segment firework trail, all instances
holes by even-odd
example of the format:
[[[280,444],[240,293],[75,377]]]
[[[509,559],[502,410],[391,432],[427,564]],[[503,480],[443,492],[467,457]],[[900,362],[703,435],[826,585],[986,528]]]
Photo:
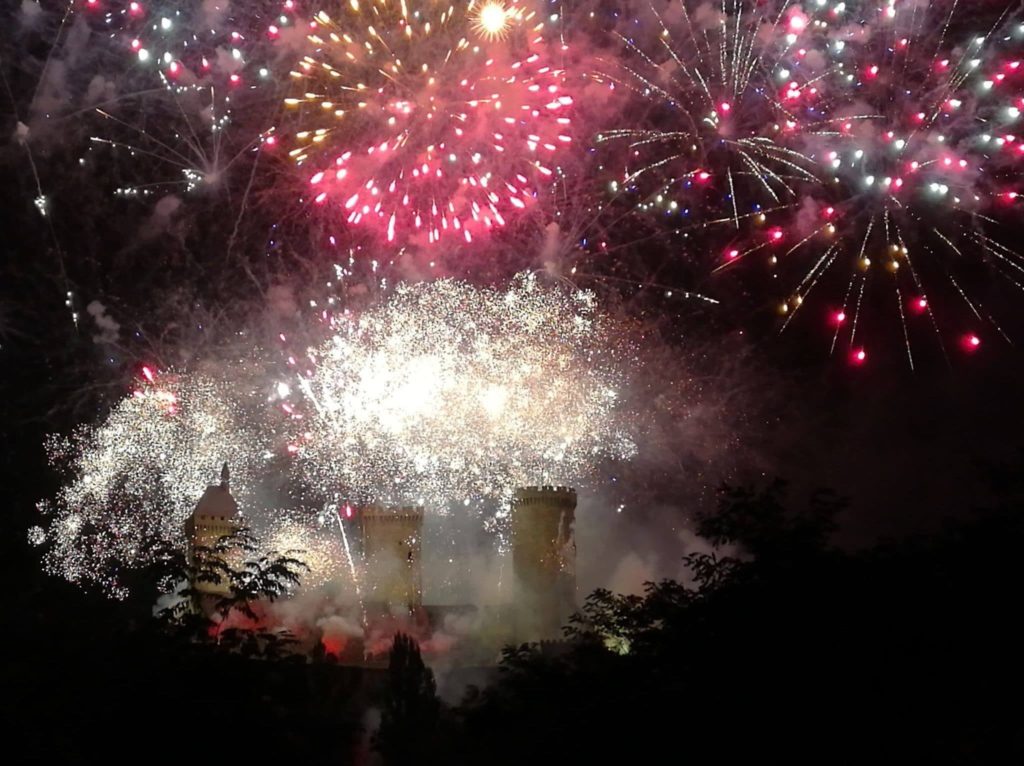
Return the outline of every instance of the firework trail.
[[[833,352],[844,344],[854,364],[865,362],[864,313],[881,299],[895,306],[909,363],[915,365],[911,339],[924,330],[934,334],[944,347],[953,334],[968,352],[981,346],[978,324],[1004,332],[958,272],[980,264],[1020,288],[1024,260],[996,237],[1001,220],[1013,214],[1018,195],[1014,158],[1020,155],[1015,129],[1021,114],[1020,54],[1024,28],[1005,4],[887,0],[869,2],[759,3],[725,0],[717,3],[680,2],[657,14],[644,40],[626,39],[626,64],[604,76],[609,82],[625,85],[653,107],[655,127],[610,131],[601,138],[629,140],[633,162],[615,182],[640,195],[643,208],[661,210],[680,227],[710,230],[724,267],[746,260],[763,261],[791,291],[780,307],[787,327],[816,287],[818,294],[833,290],[826,314]],[[939,304],[956,318],[940,323]],[[910,325],[918,314],[925,322],[919,329]]]
[[[571,142],[569,113],[573,100],[564,87],[565,73],[554,65],[534,12],[496,0],[445,5],[428,0],[348,2],[330,14],[322,10],[315,14],[309,39],[314,48],[292,72],[297,93],[288,99],[290,133],[296,145],[289,153],[308,174],[309,196],[341,221],[375,227],[389,242],[434,244],[449,236],[470,243],[474,236],[504,225],[509,216],[530,205],[538,189],[549,182],[557,153]]]

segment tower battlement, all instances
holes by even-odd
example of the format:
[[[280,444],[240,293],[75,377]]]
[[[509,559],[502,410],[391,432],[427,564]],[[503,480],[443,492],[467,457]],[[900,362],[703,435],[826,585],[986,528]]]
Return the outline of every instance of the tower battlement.
[[[413,523],[417,524],[421,523],[424,515],[424,510],[422,506],[410,506],[392,507],[380,505],[370,505],[360,511],[363,522],[390,524]]]
[[[539,486],[529,486],[515,489],[512,506],[517,507],[533,505],[556,506],[560,507],[569,506],[575,508],[577,501],[577,494],[575,489],[565,486],[558,486],[543,485]]]

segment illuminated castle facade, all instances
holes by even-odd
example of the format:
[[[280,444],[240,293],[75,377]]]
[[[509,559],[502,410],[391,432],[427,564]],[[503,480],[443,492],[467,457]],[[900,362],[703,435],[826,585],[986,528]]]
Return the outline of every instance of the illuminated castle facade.
[[[577,498],[575,490],[567,487],[536,486],[517,489],[514,494],[511,518],[511,547],[515,589],[512,603],[501,609],[508,639],[517,642],[549,641],[562,638],[562,628],[576,608],[575,549],[574,527]],[[405,613],[424,620],[422,569],[424,508],[416,506],[394,507],[371,505],[359,511],[364,565],[363,596],[371,612]],[[426,612],[435,612],[442,607],[426,607]]]
[[[515,632],[517,641],[531,641],[562,638],[561,629],[576,608],[575,551],[574,527],[577,498],[575,490],[567,487],[542,486],[521,488],[515,491],[512,510],[512,557],[517,589],[515,608]]]
[[[558,486],[535,486],[516,489],[511,508],[511,549],[515,589],[514,598],[494,612],[504,638],[518,643],[556,640],[562,638],[562,628],[576,608],[575,549],[574,527],[577,496],[575,489]],[[362,599],[369,613],[380,617],[405,615],[418,623],[432,623],[438,615],[457,607],[424,607],[422,569],[424,508],[420,506],[387,506],[376,504],[363,507],[359,512],[363,566],[361,575]],[[213,548],[221,538],[234,534],[243,526],[238,504],[231,495],[229,469],[223,465],[220,484],[208,486],[185,525],[188,562],[194,566],[198,548]],[[196,606],[204,610],[219,596],[229,595],[227,584],[201,582],[193,583],[200,594]]]
[[[363,553],[367,573],[365,598],[368,603],[403,608],[413,612],[422,606],[422,567],[421,563],[423,516],[423,508],[419,506],[393,507],[370,505],[360,512]]]

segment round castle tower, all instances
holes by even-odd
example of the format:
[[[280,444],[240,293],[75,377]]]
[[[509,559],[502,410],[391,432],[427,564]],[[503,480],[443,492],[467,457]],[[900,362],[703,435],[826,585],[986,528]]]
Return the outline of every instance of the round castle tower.
[[[192,515],[186,519],[184,526],[187,544],[187,560],[190,565],[195,564],[195,552],[197,547],[212,548],[221,538],[234,534],[241,526],[239,507],[229,490],[230,476],[228,466],[225,462],[222,467],[220,484],[207,486]],[[216,595],[229,595],[229,589],[225,583],[195,582],[196,589],[205,593]]]
[[[519,488],[515,491],[512,507],[512,550],[517,589],[516,630],[518,641],[533,641],[562,637],[561,629],[576,607],[574,520],[577,501],[576,490],[567,487],[539,486]]]

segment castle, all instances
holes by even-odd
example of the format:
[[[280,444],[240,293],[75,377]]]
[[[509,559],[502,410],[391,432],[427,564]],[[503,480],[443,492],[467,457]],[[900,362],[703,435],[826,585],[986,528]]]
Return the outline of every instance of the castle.
[[[574,489],[558,486],[534,486],[515,489],[511,510],[511,553],[515,594],[510,604],[499,607],[506,639],[515,643],[557,640],[562,637],[562,627],[576,608],[575,553],[574,525],[577,496]],[[431,621],[446,608],[424,605],[422,570],[424,509],[419,506],[387,506],[374,503],[359,510],[362,563],[362,595],[367,615],[405,614],[421,623]],[[241,527],[239,509],[230,492],[228,466],[223,466],[220,484],[208,486],[185,525],[190,562],[197,546],[209,547]],[[223,595],[225,585],[202,583],[196,589],[212,596]]]

